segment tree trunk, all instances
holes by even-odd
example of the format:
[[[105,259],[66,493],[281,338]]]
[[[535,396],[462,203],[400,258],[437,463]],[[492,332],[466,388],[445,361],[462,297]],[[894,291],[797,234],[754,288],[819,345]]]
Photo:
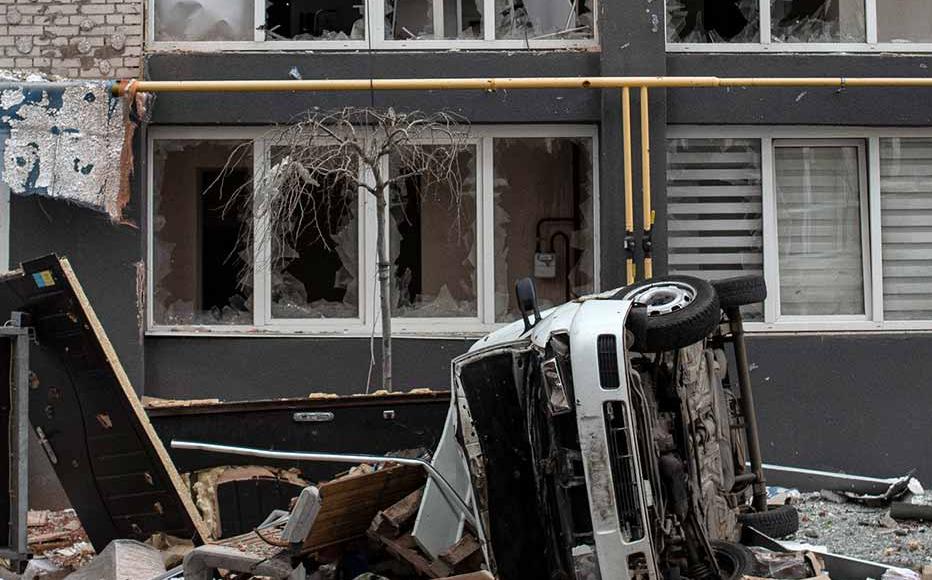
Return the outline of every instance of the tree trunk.
[[[376,189],[380,193],[377,197],[377,232],[378,276],[381,300],[382,342],[382,389],[392,393],[392,350],[390,277],[391,271],[389,248],[386,232],[387,214],[387,186],[379,182]]]

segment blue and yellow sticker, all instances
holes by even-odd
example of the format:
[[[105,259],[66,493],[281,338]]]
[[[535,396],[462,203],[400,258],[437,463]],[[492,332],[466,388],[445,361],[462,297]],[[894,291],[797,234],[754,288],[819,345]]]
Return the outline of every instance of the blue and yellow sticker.
[[[33,273],[32,276],[38,288],[43,288],[50,287],[55,285],[55,281],[52,272],[49,270]]]

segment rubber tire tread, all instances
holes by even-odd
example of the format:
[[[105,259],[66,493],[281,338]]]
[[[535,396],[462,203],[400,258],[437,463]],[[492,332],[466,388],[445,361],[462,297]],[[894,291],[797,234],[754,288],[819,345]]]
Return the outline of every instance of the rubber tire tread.
[[[697,293],[695,299],[685,308],[671,313],[647,317],[629,317],[629,325],[636,325],[631,329],[636,339],[630,350],[642,353],[654,353],[675,350],[704,340],[719,323],[721,319],[719,300],[715,291],[709,282],[695,277],[672,275],[643,281],[625,288],[618,296],[623,297],[644,286],[668,281],[685,283],[693,286]],[[638,328],[642,323],[644,328]]]
[[[752,527],[772,538],[779,539],[796,533],[799,528],[799,515],[797,509],[790,505],[782,505],[764,512],[750,512],[737,515],[738,522],[744,525]]]
[[[719,540],[715,540],[710,543],[717,558],[719,553],[729,554],[736,564],[736,569],[729,575],[722,575],[722,580],[738,580],[753,572],[756,561],[753,552],[745,546],[738,544]]]
[[[723,309],[761,303],[766,299],[767,293],[766,283],[761,275],[750,275],[710,281],[718,295],[721,307]]]

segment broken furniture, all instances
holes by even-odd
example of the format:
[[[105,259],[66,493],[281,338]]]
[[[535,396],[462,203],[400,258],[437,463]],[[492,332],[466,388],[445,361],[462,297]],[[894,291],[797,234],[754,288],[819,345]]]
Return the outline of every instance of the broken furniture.
[[[19,269],[0,276],[0,307],[5,311],[25,311],[31,319],[29,331],[37,341],[31,350],[30,365],[33,375],[29,397],[29,418],[40,442],[96,550],[101,551],[114,539],[133,539],[142,541],[159,532],[201,543],[207,536],[207,529],[191,499],[187,489],[147,417],[112,346],[68,261],[52,255],[23,263]]]
[[[7,378],[5,389],[0,392],[0,421],[5,428],[0,437],[0,475],[6,474],[3,486],[7,493],[0,500],[0,556],[21,564],[28,558],[27,537],[28,484],[28,430],[29,341],[27,328],[11,327],[0,327],[0,375]]]

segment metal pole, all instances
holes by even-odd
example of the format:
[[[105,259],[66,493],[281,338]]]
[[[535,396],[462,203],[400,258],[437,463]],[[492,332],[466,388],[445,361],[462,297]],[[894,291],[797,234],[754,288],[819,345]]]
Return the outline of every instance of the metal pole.
[[[644,252],[644,278],[649,279],[653,278],[652,255],[652,237],[653,213],[651,196],[650,137],[649,112],[649,88],[643,85],[640,90],[641,138],[642,183],[643,229],[642,247]]]
[[[741,408],[745,423],[745,427],[751,471],[754,476],[752,487],[753,491],[753,507],[761,513],[767,510],[767,499],[766,482],[764,477],[762,459],[757,420],[749,371],[749,366],[741,312],[739,307],[729,307],[726,311],[732,336],[739,383]]]
[[[625,249],[627,253],[626,264],[626,277],[628,285],[633,284],[635,280],[634,251],[634,233],[633,182],[632,173],[633,169],[632,154],[631,117],[630,88],[625,85],[622,89],[623,156],[624,169],[625,221]]]
[[[236,92],[245,93],[260,92],[407,90],[474,90],[493,91],[501,89],[613,89],[625,87],[675,88],[756,87],[809,87],[816,88],[893,87],[932,88],[932,77],[879,77],[875,78],[817,77],[758,78],[750,77],[725,78],[710,76],[661,77],[548,77],[526,78],[436,78],[414,79],[333,79],[275,80],[158,81],[137,80],[133,79],[114,82],[112,90],[115,95],[124,95],[127,91],[188,93],[211,92],[223,93]],[[15,84],[28,87],[29,83]]]
[[[420,459],[388,456],[305,452],[275,451],[244,447],[178,440],[171,440],[171,447],[175,449],[197,450],[215,453],[221,453],[290,461],[307,461],[345,463],[352,464],[393,462],[404,465],[418,466],[424,469],[428,475],[441,489],[445,494],[449,494],[448,499],[453,499],[459,506],[464,516],[473,527],[478,529],[477,523],[468,504],[436,468],[428,462]]]

